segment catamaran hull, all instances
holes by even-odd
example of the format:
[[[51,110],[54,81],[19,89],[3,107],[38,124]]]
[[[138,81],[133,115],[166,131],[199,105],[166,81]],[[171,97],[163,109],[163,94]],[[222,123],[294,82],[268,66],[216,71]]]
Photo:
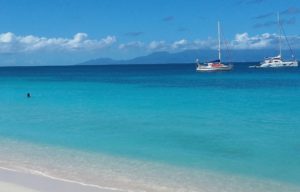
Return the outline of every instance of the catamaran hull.
[[[298,67],[298,62],[296,61],[292,61],[288,62],[284,62],[273,64],[272,62],[271,64],[267,63],[262,63],[261,65],[257,66],[251,66],[248,68],[278,68],[293,67]]]
[[[261,64],[257,66],[250,66],[250,68],[279,68],[294,67],[298,67],[298,61],[296,61],[294,55],[293,51],[285,34],[285,40],[286,40],[291,52],[292,60],[283,60],[282,55],[282,49],[281,34],[282,30],[284,32],[282,25],[280,21],[279,12],[277,16],[278,21],[279,33],[279,55],[274,57],[266,57],[263,62],[259,63]]]

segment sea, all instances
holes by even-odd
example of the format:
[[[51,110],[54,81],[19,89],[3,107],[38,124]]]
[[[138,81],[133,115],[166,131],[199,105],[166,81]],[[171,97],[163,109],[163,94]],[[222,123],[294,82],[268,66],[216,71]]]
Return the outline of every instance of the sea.
[[[114,191],[186,192],[300,192],[300,68],[262,69],[248,69],[254,63],[236,63],[233,71],[200,73],[195,71],[195,64],[135,65],[88,66],[11,67],[0,67],[0,167],[14,169],[68,181],[72,181],[102,189],[110,189]],[[26,97],[29,92],[31,97]]]

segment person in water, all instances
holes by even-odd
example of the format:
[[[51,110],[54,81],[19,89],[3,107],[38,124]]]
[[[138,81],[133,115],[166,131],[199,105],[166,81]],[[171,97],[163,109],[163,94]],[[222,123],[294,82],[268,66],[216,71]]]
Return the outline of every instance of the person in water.
[[[27,98],[31,98],[31,93],[27,93]]]

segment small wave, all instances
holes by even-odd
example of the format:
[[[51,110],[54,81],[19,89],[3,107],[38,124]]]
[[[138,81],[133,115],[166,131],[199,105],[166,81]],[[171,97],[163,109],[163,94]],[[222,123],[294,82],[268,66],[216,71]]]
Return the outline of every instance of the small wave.
[[[0,167],[1,170],[8,171],[18,173],[22,173],[29,174],[33,175],[40,176],[53,180],[58,181],[75,184],[80,185],[85,187],[89,187],[98,189],[103,190],[117,191],[122,192],[146,192],[144,191],[139,191],[127,190],[119,188],[110,187],[100,186],[99,185],[86,183],[73,180],[61,178],[49,175],[40,171],[36,170],[34,170],[22,167],[18,167],[18,169],[14,169],[5,167]]]

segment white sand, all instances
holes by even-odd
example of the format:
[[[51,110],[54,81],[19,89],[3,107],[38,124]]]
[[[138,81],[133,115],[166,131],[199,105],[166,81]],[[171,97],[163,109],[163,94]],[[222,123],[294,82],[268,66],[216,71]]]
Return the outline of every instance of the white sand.
[[[103,189],[91,186],[85,186],[81,184],[77,183],[53,179],[43,176],[26,173],[14,171],[6,169],[0,168],[0,192],[112,192],[112,191],[116,192],[120,192],[119,190],[115,190]]]
[[[5,182],[1,182],[0,180],[0,192],[38,192],[38,191],[28,188],[14,184]]]

